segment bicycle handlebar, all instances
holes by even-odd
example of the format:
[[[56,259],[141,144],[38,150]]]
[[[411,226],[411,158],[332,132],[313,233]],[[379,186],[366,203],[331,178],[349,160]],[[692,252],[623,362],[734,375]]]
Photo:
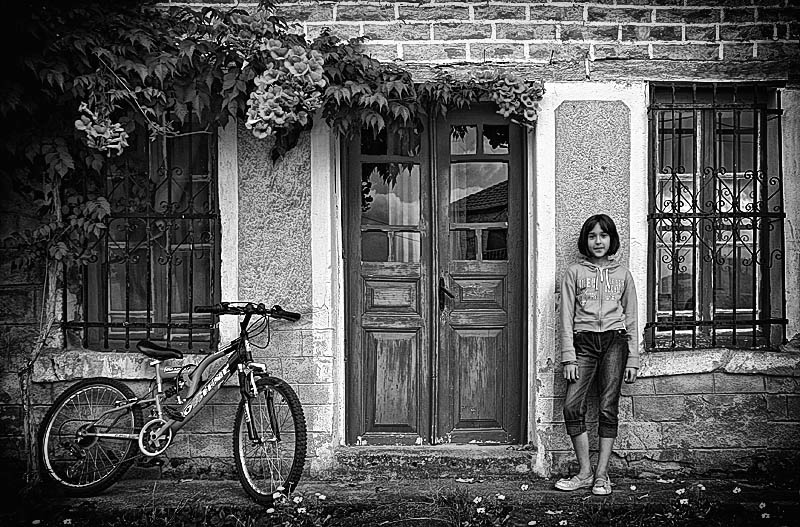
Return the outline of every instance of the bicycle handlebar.
[[[207,313],[219,315],[260,315],[295,322],[301,318],[300,314],[284,310],[281,306],[277,305],[268,308],[262,303],[257,304],[248,302],[247,303],[235,304],[227,302],[223,302],[213,305],[205,305],[195,306],[194,313]]]

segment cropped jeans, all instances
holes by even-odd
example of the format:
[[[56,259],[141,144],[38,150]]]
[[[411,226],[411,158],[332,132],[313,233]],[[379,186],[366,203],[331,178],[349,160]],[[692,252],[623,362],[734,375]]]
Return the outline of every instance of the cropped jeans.
[[[573,382],[568,383],[564,406],[564,414],[567,432],[571,438],[586,432],[587,395],[592,382],[596,377],[599,400],[599,422],[598,437],[611,438],[617,437],[618,423],[618,409],[621,386],[623,381],[628,355],[628,344],[627,335],[624,330],[611,330],[604,332],[577,332],[574,336],[574,343],[578,365],[579,379]]]

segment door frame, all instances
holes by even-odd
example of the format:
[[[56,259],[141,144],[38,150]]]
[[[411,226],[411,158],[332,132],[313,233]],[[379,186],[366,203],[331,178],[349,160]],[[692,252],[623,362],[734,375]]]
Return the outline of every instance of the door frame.
[[[356,426],[363,421],[363,399],[365,388],[363,384],[350,380],[360,376],[360,366],[355,364],[349,344],[352,340],[353,318],[361,315],[352,312],[350,284],[354,281],[353,273],[358,273],[358,267],[347,263],[352,260],[354,251],[347,244],[349,230],[353,228],[349,223],[356,220],[347,216],[352,205],[348,192],[349,185],[347,178],[352,153],[349,145],[345,140],[339,145],[338,174],[341,207],[339,211],[340,244],[343,261],[341,275],[341,295],[340,304],[343,309],[343,323],[344,365],[341,382],[344,387],[344,407],[341,412],[343,439],[346,444],[356,445],[360,443]],[[529,406],[530,379],[528,346],[530,341],[528,324],[531,289],[528,260],[531,255],[529,229],[532,202],[528,189],[532,174],[530,151],[532,133],[520,126],[520,201],[517,219],[520,231],[519,240],[521,245],[517,276],[522,293],[516,313],[519,317],[517,332],[521,373],[517,389],[520,399],[518,444],[527,443],[532,433],[531,410]],[[429,250],[427,256],[430,272],[426,290],[422,297],[430,299],[430,307],[425,318],[425,329],[428,333],[427,340],[431,350],[427,357],[428,393],[424,398],[428,413],[425,432],[426,440],[436,440],[440,332],[439,327],[438,282],[439,270],[439,228],[435,223],[439,209],[437,185],[433,177],[439,162],[437,148],[437,132],[441,119],[429,119],[426,125],[429,132],[422,137],[422,141],[427,141],[428,159],[420,158],[420,162],[427,161],[431,177],[423,183],[429,187],[426,193],[430,200]],[[484,111],[490,105],[479,105],[477,112]],[[505,120],[509,126],[519,126]]]

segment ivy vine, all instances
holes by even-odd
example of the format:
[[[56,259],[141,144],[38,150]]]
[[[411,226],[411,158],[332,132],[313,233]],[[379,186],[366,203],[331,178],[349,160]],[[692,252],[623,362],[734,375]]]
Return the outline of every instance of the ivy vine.
[[[5,81],[0,88],[0,115],[3,119],[0,175],[13,183],[14,191],[36,207],[27,222],[34,227],[18,229],[6,240],[5,247],[17,249],[17,265],[26,265],[43,257],[65,262],[80,261],[88,257],[86,248],[102,231],[111,208],[101,192],[105,175],[124,169],[124,159],[135,137],[144,133],[150,138],[179,135],[191,118],[206,124],[209,134],[233,119],[240,120],[258,138],[272,138],[272,156],[275,161],[296,145],[301,133],[312,128],[314,118],[323,118],[337,134],[347,137],[360,130],[418,133],[429,119],[484,100],[495,103],[498,114],[526,126],[536,122],[536,105],[543,92],[542,85],[494,70],[458,80],[448,75],[418,84],[399,64],[379,62],[366,52],[363,39],[344,40],[326,32],[310,42],[275,14],[274,0],[262,0],[253,13],[239,8],[204,7],[199,9],[157,5],[154,0],[122,0],[100,3],[90,0],[26,0],[17,12],[22,17],[7,28],[18,52],[9,63]]]

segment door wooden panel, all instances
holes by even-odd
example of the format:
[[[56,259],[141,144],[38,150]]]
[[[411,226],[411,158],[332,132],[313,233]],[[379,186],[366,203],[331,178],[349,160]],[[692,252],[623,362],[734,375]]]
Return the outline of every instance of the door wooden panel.
[[[415,433],[417,424],[416,409],[420,386],[416,380],[417,364],[419,351],[418,332],[382,331],[364,330],[364,349],[369,375],[375,378],[376,382],[369,385],[367,400],[375,402],[369,406],[370,414],[373,431]]]

